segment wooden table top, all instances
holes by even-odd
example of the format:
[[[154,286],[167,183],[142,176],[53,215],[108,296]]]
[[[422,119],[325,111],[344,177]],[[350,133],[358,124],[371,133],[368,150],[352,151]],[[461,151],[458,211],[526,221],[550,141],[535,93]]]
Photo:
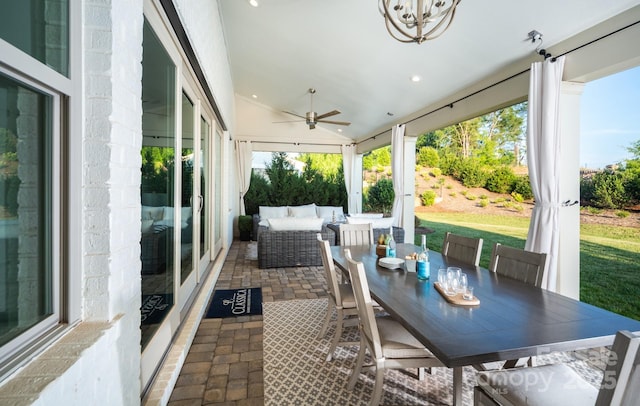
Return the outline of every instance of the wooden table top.
[[[347,272],[347,264],[343,254],[343,248],[350,248],[353,259],[363,261],[372,297],[410,331],[449,368],[494,361],[514,359],[558,351],[565,351],[611,345],[617,330],[640,331],[640,322],[588,304],[490,272],[484,268],[470,266],[445,258],[439,252],[430,251],[430,280],[418,281],[415,273],[407,273],[404,268],[391,270],[378,266],[374,247],[352,247],[332,246],[331,250],[336,264],[343,272]],[[457,265],[467,274],[469,286],[474,286],[474,294],[480,301],[480,306],[466,307],[449,304],[433,286],[439,269]],[[420,249],[412,244],[397,244],[397,256],[401,258]]]

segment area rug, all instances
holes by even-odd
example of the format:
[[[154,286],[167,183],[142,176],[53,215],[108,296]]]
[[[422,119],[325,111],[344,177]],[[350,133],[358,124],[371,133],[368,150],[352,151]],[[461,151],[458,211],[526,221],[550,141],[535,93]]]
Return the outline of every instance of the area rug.
[[[206,318],[221,318],[242,316],[251,315],[258,315],[262,314],[262,293],[261,288],[244,288],[240,289],[215,290],[209,307],[206,314]]]
[[[325,361],[333,331],[329,330],[324,338],[317,338],[327,307],[327,299],[313,299],[272,302],[264,303],[263,327],[264,363],[264,393],[266,406],[297,405],[325,405],[329,404],[364,405],[370,401],[373,389],[373,371],[361,375],[353,391],[347,390],[347,383],[357,355],[357,346],[338,347],[331,362]],[[383,405],[452,405],[452,370],[445,368],[433,368],[430,374],[426,372],[424,381],[419,381],[404,371],[394,370],[385,370]],[[472,367],[465,367],[463,374],[463,404],[472,406],[476,372]],[[547,356],[547,361],[538,356],[538,365],[552,360],[566,362],[574,360],[562,352]],[[358,341],[357,329],[351,327],[344,336],[347,341]],[[602,375],[592,374],[591,370],[583,365],[578,368],[586,368],[592,375],[590,381],[600,382]]]
[[[256,260],[258,259],[257,250],[257,242],[253,241],[249,243],[246,245],[245,258],[247,260]]]
[[[149,295],[142,295],[141,316],[141,324],[146,325],[155,324],[159,324],[164,318],[173,305],[173,294],[151,294]]]

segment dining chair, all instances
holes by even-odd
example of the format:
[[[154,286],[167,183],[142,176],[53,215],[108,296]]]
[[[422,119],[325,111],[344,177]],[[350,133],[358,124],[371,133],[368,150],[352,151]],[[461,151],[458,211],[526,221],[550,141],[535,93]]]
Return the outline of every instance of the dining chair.
[[[373,245],[374,243],[373,227],[372,223],[354,224],[346,224],[340,224],[340,245],[345,246],[355,245],[359,246],[366,245]]]
[[[360,346],[356,363],[348,384],[348,389],[353,390],[362,369],[367,349],[373,359],[376,371],[374,389],[370,405],[378,405],[382,396],[384,373],[385,369],[394,369],[443,367],[444,365],[405,328],[398,322],[390,316],[375,317],[372,300],[370,294],[363,263],[352,259],[350,249],[345,249],[345,253],[359,317]]]
[[[537,287],[541,287],[546,265],[546,253],[538,253],[495,243],[492,252],[489,270],[505,276],[514,279],[533,285]],[[502,369],[514,368],[519,363],[518,359],[506,361],[502,366]],[[534,366],[534,358],[530,357],[525,362],[530,366]],[[475,369],[482,370],[487,366],[483,365],[474,365]]]
[[[483,242],[483,238],[474,238],[453,234],[450,232],[446,232],[441,252],[443,256],[476,266],[478,267],[482,250]]]
[[[326,360],[330,362],[338,344],[347,345],[357,345],[357,342],[340,342],[343,330],[343,325],[357,325],[357,311],[353,291],[350,284],[343,283],[339,283],[332,255],[330,249],[330,245],[328,241],[322,239],[322,234],[318,233],[317,238],[328,287],[328,296],[329,294],[327,313],[318,337],[319,339],[325,336],[335,308],[337,314],[335,330]]]
[[[478,385],[474,387],[474,406],[499,405],[503,406],[520,405],[593,405],[597,406],[614,405],[637,405],[640,398],[640,337],[627,331],[619,331],[616,335],[599,390],[587,382],[571,368],[564,364],[555,364],[529,368],[522,368],[479,373],[477,377]]]
[[[489,267],[490,271],[539,287],[542,285],[542,281],[545,270],[546,260],[547,254],[533,252],[511,247],[496,243],[493,248],[492,255]]]

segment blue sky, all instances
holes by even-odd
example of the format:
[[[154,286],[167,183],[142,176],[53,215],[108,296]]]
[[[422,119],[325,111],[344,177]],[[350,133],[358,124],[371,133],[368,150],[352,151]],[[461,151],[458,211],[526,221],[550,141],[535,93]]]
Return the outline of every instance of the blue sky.
[[[581,120],[580,163],[582,167],[595,168],[602,168],[607,165],[620,162],[631,157],[627,150],[633,142],[640,139],[640,66],[632,69],[594,81],[586,83],[581,102]]]

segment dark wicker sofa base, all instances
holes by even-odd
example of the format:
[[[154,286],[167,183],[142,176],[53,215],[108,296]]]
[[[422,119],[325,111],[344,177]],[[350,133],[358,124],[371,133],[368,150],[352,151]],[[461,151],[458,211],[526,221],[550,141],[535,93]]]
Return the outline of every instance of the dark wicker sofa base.
[[[317,231],[273,231],[263,226],[259,226],[257,231],[258,251],[258,262],[259,268],[287,267],[306,266],[318,266],[322,265],[322,260],[317,240]],[[335,233],[324,225],[321,231],[323,239],[329,241],[330,245],[335,245]]]

